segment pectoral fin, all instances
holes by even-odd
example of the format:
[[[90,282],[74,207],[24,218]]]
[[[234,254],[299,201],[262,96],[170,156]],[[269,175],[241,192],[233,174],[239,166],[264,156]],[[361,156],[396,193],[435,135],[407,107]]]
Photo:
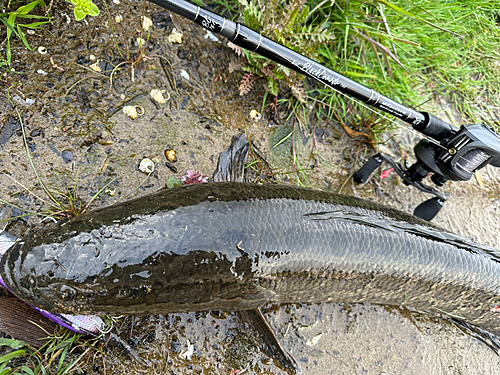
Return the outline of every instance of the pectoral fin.
[[[281,344],[274,331],[267,321],[259,308],[252,310],[241,311],[240,316],[244,322],[254,328],[254,333],[258,333],[258,345],[264,353],[278,362],[281,368],[290,374],[296,374],[300,370],[296,362],[292,356],[287,353]]]

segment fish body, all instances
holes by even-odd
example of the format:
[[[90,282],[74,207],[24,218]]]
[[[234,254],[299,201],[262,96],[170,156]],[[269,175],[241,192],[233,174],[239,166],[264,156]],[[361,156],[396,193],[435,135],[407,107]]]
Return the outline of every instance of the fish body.
[[[308,189],[277,185],[262,185],[226,182],[190,185],[170,189],[94,211],[35,233],[16,244],[1,258],[0,275],[8,288],[21,299],[47,311],[78,315],[92,313],[143,314],[211,310],[249,310],[271,302],[279,303],[340,301],[400,305],[453,316],[496,334],[500,334],[500,319],[491,309],[500,303],[500,253],[495,249],[475,244],[464,238],[444,231],[411,215],[359,199]]]

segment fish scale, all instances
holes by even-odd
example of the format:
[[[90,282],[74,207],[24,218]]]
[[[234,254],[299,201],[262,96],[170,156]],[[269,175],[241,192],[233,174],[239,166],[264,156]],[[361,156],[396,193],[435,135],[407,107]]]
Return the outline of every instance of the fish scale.
[[[91,212],[28,237],[8,251],[1,260],[2,278],[10,290],[30,304],[49,311],[76,314],[144,314],[210,310],[249,310],[267,303],[323,302],[327,301],[400,305],[460,318],[466,322],[500,335],[500,318],[490,310],[500,302],[500,259],[498,250],[474,243],[467,239],[444,231],[411,215],[359,199],[298,187],[225,182],[191,185],[162,190],[154,194]]]

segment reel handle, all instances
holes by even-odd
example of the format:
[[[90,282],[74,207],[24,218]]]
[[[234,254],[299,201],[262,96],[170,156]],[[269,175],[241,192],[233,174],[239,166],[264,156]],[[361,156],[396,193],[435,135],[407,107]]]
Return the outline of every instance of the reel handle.
[[[500,155],[499,155],[497,156],[496,156],[491,160],[489,164],[495,167],[500,167]]]
[[[431,221],[435,217],[442,207],[444,202],[439,197],[435,197],[423,202],[416,207],[413,214],[418,217],[422,219],[427,221]]]
[[[353,174],[353,178],[355,182],[360,183],[365,183],[368,179],[371,174],[382,164],[383,160],[379,155],[380,154],[376,154],[369,159],[363,167],[358,170]]]

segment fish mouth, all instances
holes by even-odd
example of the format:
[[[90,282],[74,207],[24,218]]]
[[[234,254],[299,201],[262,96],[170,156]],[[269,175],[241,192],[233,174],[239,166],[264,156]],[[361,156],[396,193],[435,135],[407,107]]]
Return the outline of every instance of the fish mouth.
[[[85,306],[90,306],[92,299],[96,294],[94,291],[80,288],[63,282],[53,282],[48,285],[38,285],[30,289],[31,294],[30,299],[25,302],[33,303],[35,307],[41,308],[47,311],[68,314],[76,314],[89,313],[88,309],[82,308]]]
[[[39,279],[33,273],[24,274],[15,266],[20,262],[13,262],[10,258],[11,253],[7,253],[0,259],[0,285],[5,287],[11,293],[21,300],[31,306],[45,310],[50,311],[54,309],[54,305],[51,301],[60,299],[68,303],[79,294],[75,291],[64,287],[64,285],[57,285],[59,288],[41,286]]]
[[[47,303],[43,299],[37,298],[37,294],[32,289],[23,286],[24,282],[17,283],[11,278],[9,273],[2,272],[0,275],[0,285],[4,286],[6,290],[7,290],[18,298],[32,307],[36,307],[44,309],[47,307]]]
[[[3,286],[11,293],[22,300],[32,297],[32,293],[29,289],[24,287],[21,282],[22,278],[20,278],[21,273],[18,267],[20,262],[18,261],[20,256],[19,247],[15,246],[9,249],[0,259],[0,273],[1,285]]]
[[[55,283],[48,286],[35,286],[28,288],[23,287],[21,282],[20,290],[19,293],[14,292],[15,295],[29,305],[46,311],[67,314],[77,314],[81,313],[82,307],[82,301],[86,301],[88,296],[91,295],[88,291],[81,290],[68,285],[64,283]]]

